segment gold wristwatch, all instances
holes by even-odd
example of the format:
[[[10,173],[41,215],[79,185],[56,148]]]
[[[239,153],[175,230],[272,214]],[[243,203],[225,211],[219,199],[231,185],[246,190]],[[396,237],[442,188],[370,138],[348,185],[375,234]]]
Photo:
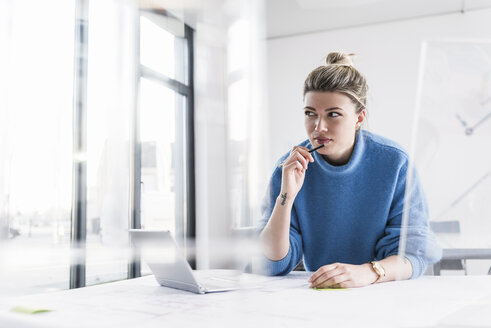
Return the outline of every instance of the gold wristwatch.
[[[373,284],[377,283],[382,277],[385,277],[386,273],[384,268],[383,267],[380,263],[375,261],[371,261],[370,264],[371,264],[373,269],[376,273],[378,276],[377,280],[373,282]]]

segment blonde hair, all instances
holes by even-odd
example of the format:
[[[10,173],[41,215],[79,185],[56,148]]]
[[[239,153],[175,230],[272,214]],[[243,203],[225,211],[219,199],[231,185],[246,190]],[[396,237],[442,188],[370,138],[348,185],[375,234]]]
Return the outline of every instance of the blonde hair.
[[[345,94],[352,100],[356,107],[357,114],[366,108],[366,102],[368,87],[364,76],[354,67],[352,58],[354,54],[348,54],[340,52],[330,52],[326,58],[326,65],[320,66],[309,73],[304,83],[303,95],[310,91],[331,92],[339,92]]]

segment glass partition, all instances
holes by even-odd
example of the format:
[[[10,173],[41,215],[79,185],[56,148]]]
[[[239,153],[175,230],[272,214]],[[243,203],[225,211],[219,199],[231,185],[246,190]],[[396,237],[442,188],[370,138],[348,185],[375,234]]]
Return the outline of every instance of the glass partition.
[[[72,182],[72,107],[74,40],[74,1],[50,0],[45,2],[31,1],[4,1],[0,6],[1,15],[0,42],[2,49],[0,83],[0,246],[0,295],[21,294],[68,288],[70,259],[70,241]]]
[[[136,92],[136,27],[136,7],[116,0],[102,0],[89,2],[88,25],[87,123],[87,199],[86,270],[86,285],[95,284],[127,278],[128,262],[128,241],[127,232],[129,223],[130,203],[130,161],[131,119],[134,111]]]
[[[423,43],[419,99],[413,142],[415,163],[428,199],[430,226],[436,235],[443,250],[443,260],[435,266],[436,274],[487,274],[491,264],[491,203],[489,199],[491,188],[491,154],[488,150],[491,139],[491,40],[434,40]]]
[[[192,52],[192,29],[161,8],[142,9],[137,1],[102,0],[98,1],[77,0],[73,1],[53,0],[46,1],[0,1],[0,43],[3,50],[0,54],[0,180],[0,296],[90,285],[139,276],[139,263],[131,263],[128,227],[171,230],[179,240],[195,233],[187,231],[194,225],[194,198],[190,197],[190,189],[194,189],[194,179],[189,173],[193,158],[189,151],[193,134]]]
[[[142,190],[141,218],[142,222],[142,228],[150,230],[169,230],[175,237],[176,229],[176,210],[175,206],[176,198],[175,188],[176,154],[176,129],[179,125],[176,121],[176,107],[178,102],[173,91],[158,83],[147,79],[142,79],[140,86],[140,119],[142,128],[140,136],[142,145],[142,168],[141,172]]]

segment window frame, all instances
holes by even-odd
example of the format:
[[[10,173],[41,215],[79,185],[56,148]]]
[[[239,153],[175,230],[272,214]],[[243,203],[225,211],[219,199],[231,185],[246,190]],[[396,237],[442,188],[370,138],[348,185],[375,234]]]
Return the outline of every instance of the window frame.
[[[138,92],[140,87],[140,78],[146,78],[162,83],[168,88],[181,95],[185,98],[185,129],[186,151],[185,155],[186,163],[185,171],[186,179],[186,215],[184,221],[186,242],[196,236],[195,192],[194,119],[194,30],[184,23],[184,36],[188,66],[187,75],[187,85],[151,70],[140,63],[140,16],[143,10],[139,10],[135,18],[136,36],[136,48],[135,100],[133,108],[130,147],[130,204],[128,228],[133,229],[141,229],[141,143],[139,139],[139,133],[140,129]],[[86,151],[87,141],[87,96],[88,46],[88,27],[89,21],[88,12],[89,0],[76,0],[75,7],[74,75],[73,104],[73,149],[75,153]],[[83,252],[82,263],[76,259],[70,263],[69,289],[86,286],[86,260],[85,253],[87,214],[87,162],[74,160],[72,176],[73,180],[72,189],[71,247],[79,252]],[[141,276],[141,262],[139,258],[129,259],[127,274],[128,279]],[[168,12],[161,10],[150,10],[154,14],[170,16]],[[195,258],[189,258],[191,266],[195,269]]]
[[[185,126],[186,154],[185,152],[186,164],[185,172],[186,178],[186,184],[185,188],[186,192],[186,215],[183,224],[186,227],[184,236],[185,240],[185,245],[196,237],[195,183],[195,160],[194,153],[195,147],[194,136],[194,30],[186,24],[184,24],[184,40],[186,45],[187,69],[186,84],[155,71],[141,64],[140,55],[139,50],[137,56],[137,73],[136,82],[137,90],[139,90],[141,78],[145,78],[161,84],[180,95],[184,97],[186,114],[185,117]],[[133,150],[132,163],[133,169],[131,206],[130,229],[141,229],[141,170],[142,164],[141,140],[139,140],[140,123],[139,114],[139,92],[137,92],[133,123],[132,144]],[[140,48],[140,18],[144,13],[148,12],[155,15],[161,15],[175,18],[166,11],[153,9],[154,10],[140,10],[137,17],[136,25],[138,30],[137,35],[138,51]],[[135,258],[129,263],[128,270],[128,278],[141,277],[141,259]],[[192,268],[196,267],[195,258],[187,256]]]

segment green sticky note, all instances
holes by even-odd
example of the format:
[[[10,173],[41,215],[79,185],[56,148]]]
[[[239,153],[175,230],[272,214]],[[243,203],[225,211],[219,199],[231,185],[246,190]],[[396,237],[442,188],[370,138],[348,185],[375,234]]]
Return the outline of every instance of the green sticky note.
[[[21,306],[16,306],[11,309],[12,313],[13,312],[28,314],[35,314],[49,312],[53,310],[47,309],[37,308]]]

